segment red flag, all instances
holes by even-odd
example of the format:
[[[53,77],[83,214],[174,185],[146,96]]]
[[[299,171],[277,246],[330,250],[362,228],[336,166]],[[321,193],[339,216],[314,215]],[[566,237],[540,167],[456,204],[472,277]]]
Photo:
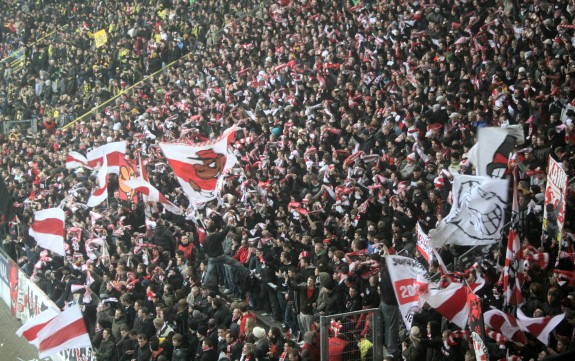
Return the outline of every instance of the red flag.
[[[65,256],[64,241],[65,229],[64,231],[65,215],[63,210],[59,208],[51,208],[43,210],[34,213],[34,221],[30,227],[29,233],[41,247],[52,251],[62,256]]]
[[[205,240],[206,233],[205,229],[203,227],[197,226],[197,228],[198,240],[200,244],[203,244],[204,238]]]

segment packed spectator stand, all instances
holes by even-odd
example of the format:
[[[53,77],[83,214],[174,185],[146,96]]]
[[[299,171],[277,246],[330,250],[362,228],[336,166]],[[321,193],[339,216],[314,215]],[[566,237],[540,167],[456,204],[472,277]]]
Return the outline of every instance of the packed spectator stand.
[[[39,133],[17,128],[0,137],[2,178],[13,201],[10,215],[0,232],[3,248],[59,307],[81,302],[98,360],[219,360],[221,353],[230,360],[319,360],[317,317],[376,307],[383,310],[386,353],[394,360],[473,360],[473,343],[434,309],[426,306],[413,319],[413,328],[405,330],[383,255],[398,254],[420,260],[434,275],[440,271],[437,262],[428,263],[417,249],[416,224],[427,234],[451,211],[453,173],[473,174],[469,156],[479,128],[520,125],[526,142],[513,150],[522,167],[512,163],[506,171],[517,174],[518,214],[513,223],[530,264],[522,288],[524,304],[520,307],[527,317],[566,315],[552,333],[548,346],[528,333],[525,340],[486,338],[490,359],[571,360],[575,352],[575,277],[564,282],[557,270],[573,275],[575,143],[575,78],[575,3],[571,1],[544,2],[482,1],[276,1],[91,1],[72,3],[53,0],[34,2],[4,1],[0,31],[0,52],[3,58],[25,46],[26,59],[18,70],[0,62],[0,120],[34,120]],[[159,148],[159,142],[200,143],[215,139],[234,124],[238,126],[232,148],[239,162],[226,174],[217,199],[200,205],[190,202]],[[83,152],[120,140],[127,140],[126,160],[143,162],[151,183],[182,212],[178,215],[150,202],[119,199],[121,175],[110,174],[107,201],[92,209],[85,204],[97,185],[97,169],[65,167],[69,151]],[[486,283],[478,294],[485,310],[503,308],[502,270],[507,246],[507,232],[500,241],[484,251],[449,244],[438,250],[444,262],[470,282],[482,277]],[[561,165],[569,177],[561,245],[542,230],[545,186],[549,156]],[[60,206],[66,213],[66,258],[40,248],[28,234],[34,211]],[[369,353],[358,346],[366,324],[358,321],[345,339],[345,359],[369,359]],[[253,310],[262,311],[279,324],[267,330],[256,323]],[[96,47],[93,34],[104,28],[108,34],[106,43]],[[469,265],[457,264],[461,256],[471,254]],[[91,240],[103,238],[108,247],[91,245]],[[75,287],[89,283],[89,291],[74,292]],[[481,266],[465,272],[476,260]]]

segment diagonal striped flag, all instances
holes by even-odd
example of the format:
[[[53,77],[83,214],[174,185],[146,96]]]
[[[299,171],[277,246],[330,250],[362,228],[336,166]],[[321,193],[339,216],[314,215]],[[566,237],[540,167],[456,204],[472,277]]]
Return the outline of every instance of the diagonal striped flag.
[[[505,264],[503,271],[503,287],[505,298],[505,305],[509,305],[518,306],[523,304],[523,297],[521,293],[521,288],[525,280],[524,261],[525,260],[519,238],[516,233],[515,230],[511,229],[508,236],[508,243],[506,255]]]

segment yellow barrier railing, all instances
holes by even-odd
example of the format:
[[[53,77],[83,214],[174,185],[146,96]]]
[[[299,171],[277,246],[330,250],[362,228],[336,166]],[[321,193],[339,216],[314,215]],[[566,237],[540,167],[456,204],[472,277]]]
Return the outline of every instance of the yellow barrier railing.
[[[14,70],[14,65],[20,63],[19,67],[23,66],[23,62],[25,61],[25,51],[26,47],[22,47],[15,51],[10,55],[0,60],[0,63],[9,62],[9,66]],[[52,31],[27,46],[32,46],[48,37],[53,35],[57,31]],[[64,28],[65,28],[69,25],[65,25]]]
[[[74,120],[59,128],[60,129],[65,129],[78,122],[83,120],[88,116],[96,112],[109,104],[122,95],[130,92],[134,88],[154,77],[158,74],[165,71],[167,69],[194,54],[195,52],[191,51],[180,58],[168,64],[158,71],[147,76],[138,82],[130,86],[116,95],[107,100],[91,109]],[[265,0],[255,8],[251,10],[254,12],[260,7],[264,7],[269,0]],[[223,28],[219,29],[218,32],[221,32],[226,25],[224,24]]]
[[[168,64],[159,70],[145,77],[138,82],[130,86],[116,95],[107,100],[93,108],[88,111],[69,123],[61,127],[60,129],[65,129],[69,127],[77,122],[82,120],[97,111],[106,106],[122,95],[130,92],[134,88],[154,77],[158,74],[164,71],[175,64],[183,60],[189,56],[193,54],[193,52],[189,52],[178,59]]]

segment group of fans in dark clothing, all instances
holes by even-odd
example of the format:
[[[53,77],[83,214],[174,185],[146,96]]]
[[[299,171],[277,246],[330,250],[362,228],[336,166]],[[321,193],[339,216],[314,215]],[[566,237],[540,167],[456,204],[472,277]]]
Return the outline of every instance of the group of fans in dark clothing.
[[[415,223],[428,233],[450,210],[451,172],[473,173],[467,155],[479,127],[520,124],[527,142],[515,151],[524,166],[519,172],[519,217],[516,225],[524,247],[533,246],[550,257],[543,267],[532,259],[524,289],[526,316],[567,313],[566,319],[554,332],[549,348],[532,338],[527,345],[507,344],[507,349],[489,347],[492,359],[504,359],[506,350],[527,360],[557,359],[574,354],[572,282],[559,284],[552,267],[573,271],[572,257],[558,259],[560,247],[541,232],[548,156],[561,163],[569,178],[563,239],[573,243],[574,114],[570,103],[575,97],[574,2],[570,1],[375,1],[175,1],[88,1],[74,4],[55,1],[13,2],[1,16],[0,44],[4,57],[25,45],[26,59],[17,70],[5,62],[0,63],[0,117],[4,120],[34,120],[39,133],[17,128],[0,138],[2,178],[13,201],[12,213],[2,229],[3,248],[60,308],[73,301],[82,303],[98,360],[319,360],[319,316],[373,308],[383,309],[386,354],[389,360],[473,360],[473,351],[466,339],[449,338],[453,328],[433,309],[424,307],[414,320],[415,329],[404,330],[383,256],[397,253],[418,259],[436,273],[438,264],[428,265],[416,250]],[[240,125],[232,146],[239,163],[226,175],[217,199],[202,205],[190,203],[157,146],[160,141],[196,143],[214,139],[235,123]],[[68,151],[86,152],[104,144],[127,139],[129,161],[141,158],[153,185],[181,209],[181,214],[168,213],[157,204],[119,200],[122,189],[117,175],[110,174],[108,201],[91,210],[85,204],[96,184],[96,169],[65,169]],[[67,212],[66,259],[39,248],[28,234],[34,210],[60,206]],[[372,359],[366,340],[373,325],[354,318],[341,323],[339,332],[330,331],[330,345],[342,350],[329,359]],[[507,245],[504,237],[500,246],[482,254],[484,309],[504,307],[499,279]],[[266,330],[257,325],[252,310],[261,310],[283,325]],[[446,264],[452,264],[467,248],[447,246],[439,251]],[[108,41],[96,47],[93,33],[105,29]],[[98,238],[106,239],[107,247],[90,242]],[[74,291],[81,285],[88,285],[89,290]]]

